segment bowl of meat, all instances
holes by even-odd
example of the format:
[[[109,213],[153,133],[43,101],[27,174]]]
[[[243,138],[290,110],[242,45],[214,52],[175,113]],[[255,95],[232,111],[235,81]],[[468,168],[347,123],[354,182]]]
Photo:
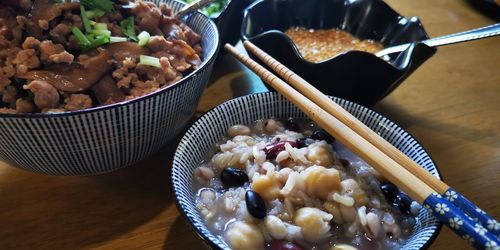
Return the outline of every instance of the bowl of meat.
[[[233,99],[216,107],[202,116],[191,126],[182,139],[174,155],[171,181],[179,209],[184,214],[198,234],[212,247],[218,249],[267,249],[271,250],[288,249],[324,249],[337,250],[368,249],[420,249],[430,245],[440,229],[440,223],[426,210],[387,180],[374,169],[310,120],[296,107],[276,92],[266,92]],[[440,175],[431,158],[412,136],[388,119],[367,108],[343,99],[330,97],[336,102],[439,179]]]
[[[211,20],[201,13],[193,13],[178,19],[174,14],[185,5],[175,1],[122,1],[114,2],[106,0],[59,1],[45,0],[23,1],[11,0],[0,12],[0,158],[14,166],[31,171],[56,175],[91,175],[109,172],[135,163],[156,151],[178,133],[192,116],[211,73],[213,63],[219,48],[219,40],[217,28]]]
[[[417,17],[406,18],[400,15],[381,0],[356,0],[352,1],[336,0],[312,0],[308,1],[292,0],[260,0],[249,6],[245,11],[241,29],[242,39],[251,41],[279,61],[311,83],[323,93],[347,99],[366,106],[371,106],[385,97],[416,69],[435,53],[435,49],[417,42],[429,38]],[[392,54],[383,59],[373,54],[383,48],[406,43],[414,43],[404,51]]]

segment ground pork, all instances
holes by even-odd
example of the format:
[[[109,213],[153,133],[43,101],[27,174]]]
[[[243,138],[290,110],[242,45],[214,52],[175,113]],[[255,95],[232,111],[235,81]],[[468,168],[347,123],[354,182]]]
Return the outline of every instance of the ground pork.
[[[35,38],[30,36],[31,37],[27,37],[23,43],[22,46],[23,49],[38,49],[40,44],[40,42],[39,40]]]
[[[63,23],[60,23],[55,26],[55,27],[51,29],[49,33],[51,38],[54,42],[66,44],[68,42],[67,37],[71,32],[71,26],[67,24]]]
[[[28,99],[22,98],[18,98],[15,105],[16,107],[16,111],[19,113],[26,113],[33,112],[35,108],[34,104]]]
[[[57,108],[59,105],[59,101],[60,97],[57,89],[50,84],[44,81],[40,80],[34,80],[28,84],[23,86],[24,89],[29,90],[34,94],[34,102],[37,107],[41,110],[53,108]]]
[[[145,2],[141,0],[137,0],[135,4],[133,10],[132,8],[132,12],[136,17],[136,22],[141,30],[145,30],[152,34],[159,34],[159,26],[161,18],[161,13],[159,9],[155,5],[155,3],[151,2]]]
[[[17,89],[13,86],[7,86],[3,92],[2,96],[2,100],[3,102],[8,103],[12,106],[13,106],[17,98]]]
[[[40,65],[40,61],[35,50],[33,49],[25,49],[18,52],[15,59],[11,62],[16,65],[17,72],[20,73],[25,73],[30,69],[38,68]]]
[[[74,60],[74,56],[66,51],[65,50],[62,44],[55,44],[51,42],[53,41],[47,40],[40,43],[41,59],[48,62],[53,63],[66,63],[70,64]]]
[[[63,101],[65,102],[64,109],[71,111],[80,110],[92,107],[92,100],[89,95],[83,94],[72,94],[67,98]]]

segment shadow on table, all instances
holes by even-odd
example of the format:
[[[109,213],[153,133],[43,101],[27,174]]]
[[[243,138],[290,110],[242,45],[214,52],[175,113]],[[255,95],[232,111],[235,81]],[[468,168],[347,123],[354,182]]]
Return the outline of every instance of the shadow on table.
[[[171,226],[170,230],[167,234],[163,247],[163,249],[167,250],[178,249],[193,249],[199,250],[210,249],[206,243],[197,235],[185,217],[179,216]]]
[[[494,0],[462,0],[467,4],[475,9],[479,12],[497,22],[500,22],[500,6],[497,6],[494,2]]]
[[[21,248],[31,249],[41,246],[48,249],[70,248],[70,249],[87,247],[116,238],[125,233],[129,232],[151,220],[167,208],[174,200],[169,180],[171,171],[172,157],[179,139],[177,138],[170,145],[136,165],[104,175],[87,177],[70,177],[52,176],[30,173],[19,175],[18,170],[14,169],[3,172],[1,178],[8,181],[2,184],[0,202],[0,245],[2,249]]]

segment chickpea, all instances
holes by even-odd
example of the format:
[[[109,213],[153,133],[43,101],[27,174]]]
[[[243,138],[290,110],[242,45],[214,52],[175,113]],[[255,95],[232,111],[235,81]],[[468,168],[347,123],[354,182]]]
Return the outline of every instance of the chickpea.
[[[321,210],[317,208],[307,207],[303,207],[296,212],[295,216],[294,221],[297,226],[301,227],[304,238],[306,240],[313,243],[323,240],[324,238],[328,236],[330,228],[329,222],[333,217],[332,215]]]
[[[328,169],[321,166],[311,166],[301,173],[304,177],[306,187],[306,191],[308,195],[319,198],[323,200],[327,200],[329,195],[334,191],[339,189],[340,178],[339,171],[335,169],[331,168]]]
[[[361,188],[358,182],[353,179],[347,179],[340,182],[340,190],[342,194],[352,197],[354,200],[356,205],[360,206],[368,204],[369,200],[368,196],[365,191]]]
[[[268,119],[264,124],[264,131],[266,131],[268,133],[273,133],[277,131],[280,127],[280,123],[273,119]]]
[[[268,215],[264,220],[264,224],[269,234],[275,239],[276,239],[280,240],[285,238],[287,234],[287,229],[285,225],[281,219],[273,215]]]
[[[274,175],[261,175],[253,179],[253,181],[251,185],[252,190],[258,193],[264,200],[269,201],[276,199],[279,197],[281,188],[281,183],[277,181],[277,180]]]
[[[307,159],[314,164],[327,167],[328,166],[330,166],[334,164],[334,160],[333,155],[330,149],[326,148],[329,146],[325,145],[312,145],[311,147],[310,145],[308,152],[306,156]]]
[[[250,128],[244,125],[234,125],[234,126],[229,127],[227,132],[228,136],[232,138],[239,135],[250,135],[251,133],[251,132]]]
[[[252,224],[242,221],[235,221],[230,225],[228,229],[225,233],[225,238],[228,243],[232,249],[237,250],[255,250],[264,248],[264,238],[259,229],[256,225]]]
[[[214,174],[213,170],[205,166],[201,166],[197,168],[196,168],[194,172],[195,177],[197,181],[201,184],[207,185],[209,184],[211,179],[214,178],[215,174]]]

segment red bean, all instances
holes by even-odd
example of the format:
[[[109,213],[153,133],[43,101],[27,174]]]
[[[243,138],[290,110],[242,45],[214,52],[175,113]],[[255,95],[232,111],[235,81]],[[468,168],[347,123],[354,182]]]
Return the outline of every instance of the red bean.
[[[266,153],[266,157],[269,159],[275,159],[279,152],[285,150],[285,144],[289,144],[293,147],[297,147],[297,143],[293,141],[281,141],[268,145],[264,148],[264,152]]]

